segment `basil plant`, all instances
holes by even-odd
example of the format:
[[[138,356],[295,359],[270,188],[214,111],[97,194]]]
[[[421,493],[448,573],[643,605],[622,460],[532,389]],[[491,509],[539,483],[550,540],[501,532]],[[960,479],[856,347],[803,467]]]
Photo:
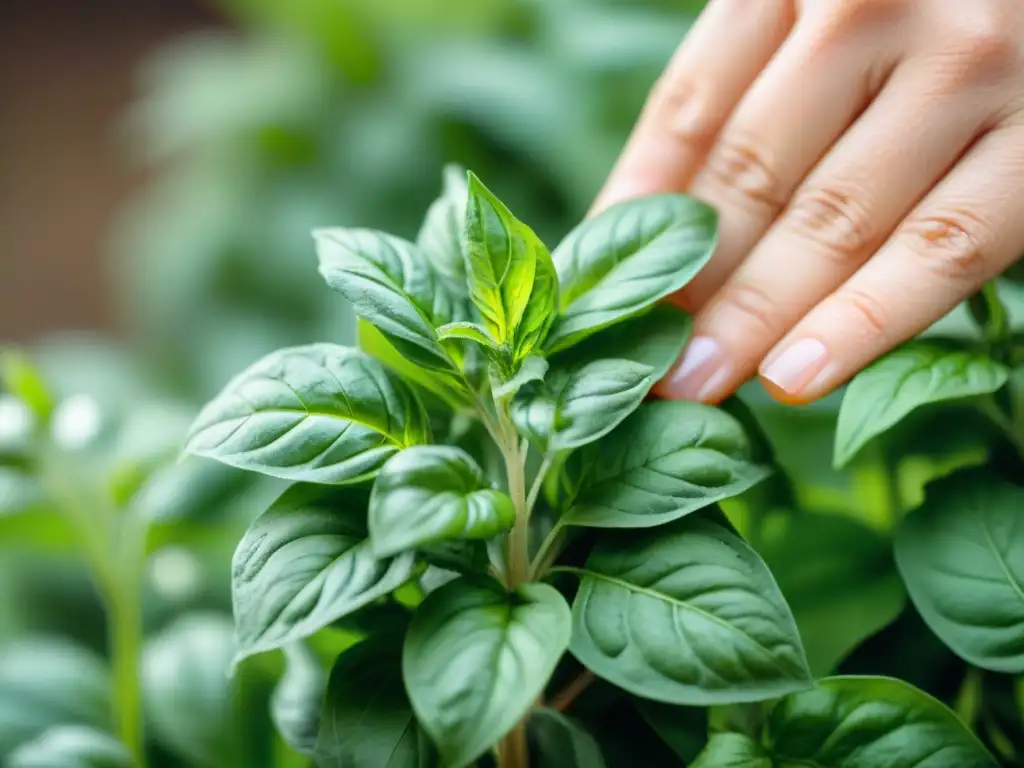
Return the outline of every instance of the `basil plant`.
[[[709,259],[717,241],[715,211],[683,195],[663,195],[622,203],[579,225],[552,251],[474,176],[451,167],[415,243],[364,229],[324,229],[315,233],[321,276],[360,316],[359,349],[320,343],[279,350],[237,375],[199,415],[187,441],[188,452],[292,483],[252,524],[236,550],[232,571],[237,660],[281,648],[289,665],[274,701],[274,719],[284,739],[323,766],[342,768],[600,766],[611,764],[603,734],[582,722],[588,699],[625,699],[679,765],[975,768],[996,763],[947,707],[906,683],[880,676],[813,679],[793,615],[766,564],[731,523],[720,503],[744,494],[773,473],[753,424],[737,410],[647,399],[650,389],[675,361],[688,337],[689,317],[661,301],[687,284]],[[340,628],[363,638],[342,652],[327,675],[303,642],[315,634]]]

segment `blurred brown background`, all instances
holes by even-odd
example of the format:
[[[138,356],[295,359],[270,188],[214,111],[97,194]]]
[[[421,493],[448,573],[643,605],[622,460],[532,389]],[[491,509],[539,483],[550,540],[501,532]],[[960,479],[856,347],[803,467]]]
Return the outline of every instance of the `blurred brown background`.
[[[0,0],[0,339],[22,341],[59,329],[112,328],[114,321],[107,296],[105,248],[112,216],[142,180],[117,132],[118,118],[134,93],[134,76],[140,61],[159,44],[186,30],[221,23],[217,13],[197,0]]]

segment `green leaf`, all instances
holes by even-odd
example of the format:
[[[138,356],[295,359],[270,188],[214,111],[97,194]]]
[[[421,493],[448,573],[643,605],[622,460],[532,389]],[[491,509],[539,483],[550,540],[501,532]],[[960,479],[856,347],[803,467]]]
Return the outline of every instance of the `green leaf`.
[[[112,709],[109,672],[103,661],[90,652],[68,641],[47,637],[28,637],[0,648],[0,759],[18,745],[35,738],[51,727],[66,724],[80,724],[102,729],[110,728]]]
[[[229,676],[234,649],[231,620],[218,614],[195,614],[180,617],[147,644],[142,654],[141,673],[147,722],[155,738],[191,765],[214,768],[225,765],[237,757],[240,736],[236,732],[235,711],[237,692]]]
[[[902,519],[895,537],[896,562],[913,601],[927,624],[953,651],[976,666],[999,672],[1024,672],[1024,528],[1019,524],[1024,506],[1024,489],[983,468],[959,471],[927,486],[923,505]]]
[[[643,405],[604,440],[587,446],[571,455],[566,465],[567,482],[572,490],[572,502],[561,520],[564,524],[590,527],[639,528],[661,525],[743,492],[770,474],[770,468],[752,462],[752,443],[736,419],[723,411],[705,405],[680,401],[660,401]]]
[[[373,476],[386,460],[403,448],[429,441],[428,416],[410,388],[379,363],[356,350],[327,343],[284,349],[265,357],[234,379],[199,415],[189,435],[186,451],[234,466],[289,480],[334,484],[358,482]]]
[[[542,708],[532,714],[529,721],[530,734],[536,744],[535,765],[539,768],[604,768],[605,763],[598,745],[592,736],[580,725],[559,712],[549,708]]]
[[[499,351],[499,345],[489,334],[487,329],[474,322],[463,321],[450,323],[437,328],[438,338],[443,341],[452,340],[466,340],[474,342],[492,352]]]
[[[549,366],[548,362],[542,357],[531,356],[523,360],[517,372],[508,381],[502,381],[499,373],[492,368],[492,397],[498,400],[508,399],[514,395],[524,386],[532,382],[543,380],[547,373]]]
[[[700,708],[675,706],[638,698],[634,702],[636,709],[650,727],[683,761],[685,765],[690,765],[707,742],[708,723],[708,715],[706,710]]]
[[[43,424],[47,423],[56,406],[56,402],[41,374],[26,355],[16,349],[0,350],[0,387],[20,399]]]
[[[512,596],[459,578],[430,594],[421,606],[407,633],[403,658],[403,674],[417,718],[437,746],[444,764],[452,768],[467,766],[498,741],[524,716],[546,685],[569,642],[571,619],[569,607],[555,588],[539,583],[524,584]]]
[[[542,384],[529,386],[520,391],[511,406],[512,419],[520,433],[534,442],[545,452],[568,450],[594,442],[607,434],[638,408],[654,383],[650,367],[627,360],[604,359],[588,363],[576,369],[557,369],[551,372]]]
[[[412,553],[382,559],[374,555],[363,523],[368,501],[363,491],[343,488],[324,496],[324,489],[301,485],[289,489],[270,509],[254,521],[238,545],[233,561],[232,589],[236,629],[237,659],[282,647],[309,636],[345,616],[391,592],[410,578],[414,562]]]
[[[123,744],[108,734],[86,726],[67,724],[62,724],[48,730],[32,741],[25,743],[12,753],[5,765],[9,768],[133,768],[132,757]]]
[[[621,203],[582,223],[565,238],[553,253],[561,290],[559,318],[551,330],[546,346],[549,353],[568,348],[601,329],[632,316],[685,286],[712,256],[717,240],[717,215],[710,207],[698,201],[679,195],[659,195]]]
[[[431,256],[432,263],[454,295],[463,295],[466,291],[466,264],[462,248],[462,243],[468,198],[467,173],[461,166],[450,164],[443,169],[443,190],[441,195],[429,208],[417,238],[417,244]]]
[[[626,359],[651,368],[653,380],[660,380],[679,358],[690,336],[692,329],[692,319],[683,311],[667,303],[661,303],[643,314],[602,330],[570,348],[556,354],[549,362],[556,367],[577,368],[587,363],[602,359]]]
[[[381,330],[401,353],[417,364],[433,369],[454,370],[456,366],[438,339],[436,328],[465,318],[465,308],[462,302],[452,295],[432,265],[430,256],[412,243],[376,231],[357,229],[328,229],[315,232],[321,274],[331,288],[344,296],[352,305],[357,314]]]
[[[465,249],[469,290],[471,299],[483,318],[484,326],[495,341],[512,349],[514,360],[523,359],[542,343],[553,320],[558,301],[558,281],[549,251],[533,232],[518,219],[471,173],[468,185],[468,204],[466,214]]]
[[[850,518],[833,514],[802,513],[797,515],[787,515],[774,526],[769,525],[759,549],[792,610],[803,641],[812,672],[819,678],[834,672],[838,663],[863,641],[894,621],[905,605],[905,592],[894,563],[890,539]]]
[[[847,387],[840,411],[835,437],[834,462],[837,467],[843,466],[872,438],[883,433],[899,422],[915,409],[928,404],[989,394],[1001,388],[1009,377],[1007,368],[980,353],[946,349],[928,342],[912,342],[888,354],[858,374]]]
[[[393,457],[381,470],[373,489],[369,504],[369,526],[372,549],[378,557],[386,557],[426,544],[447,539],[488,539],[510,529],[515,521],[515,505],[506,493],[493,489],[478,464],[462,449],[446,446],[416,446]]]
[[[703,706],[764,700],[808,687],[812,682],[793,617],[769,571],[755,552],[717,515],[693,515],[657,530],[616,533],[614,539],[602,538],[587,560],[573,608],[572,653],[595,674],[640,697],[673,704]]]
[[[472,404],[472,398],[458,379],[444,372],[427,369],[415,364],[402,355],[382,332],[360,317],[357,321],[357,338],[359,349],[379,361],[406,381],[418,386],[438,396],[454,410]]]
[[[432,749],[415,719],[403,685],[401,670],[401,635],[388,633],[375,635],[345,651],[336,659],[327,687],[315,754],[319,768],[432,768],[434,764]]]
[[[765,753],[764,749],[748,736],[740,733],[717,733],[712,735],[707,744],[690,768],[772,768],[776,765]],[[791,768],[785,764],[780,764],[778,768]]]
[[[996,762],[964,725],[948,708],[925,693],[900,680],[878,677],[834,677],[821,680],[815,689],[786,697],[774,708],[767,724],[764,740],[777,766],[815,765],[827,768],[995,768]]]
[[[327,683],[327,676],[317,656],[302,642],[287,645],[283,648],[286,661],[286,671],[274,690],[271,700],[270,714],[275,727],[285,742],[301,754],[314,755],[320,726],[321,710]]]

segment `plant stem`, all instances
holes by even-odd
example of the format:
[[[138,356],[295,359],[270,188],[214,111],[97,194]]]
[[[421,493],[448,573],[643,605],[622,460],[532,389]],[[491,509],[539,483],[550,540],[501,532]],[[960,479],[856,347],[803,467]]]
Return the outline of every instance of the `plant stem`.
[[[542,543],[530,566],[530,574],[532,579],[537,580],[543,577],[546,573],[558,551],[558,544],[561,540],[561,536],[563,529],[560,522],[555,524]]]
[[[516,521],[508,540],[509,549],[508,556],[509,588],[514,589],[529,578],[529,508],[527,502],[523,462],[518,448],[514,442],[505,449],[506,468],[510,495],[516,508]]]
[[[596,676],[589,670],[585,670],[554,697],[551,703],[551,708],[561,712],[566,710],[580,694],[594,682],[596,681]]]
[[[114,700],[118,721],[118,733],[132,757],[132,764],[138,768],[145,767],[145,758],[143,732],[141,684],[139,674],[142,633],[141,603],[136,586],[126,586],[111,595],[107,607],[110,650],[113,667]]]
[[[133,768],[146,768],[139,660],[143,638],[141,588],[146,551],[147,526],[114,507],[104,496],[82,493],[88,482],[74,483],[74,474],[54,455],[43,451],[38,458],[39,473],[55,498],[62,513],[75,532],[84,553],[93,581],[105,607],[113,682],[113,715],[120,738],[131,755]]]
[[[553,456],[550,454],[545,454],[526,500],[527,509],[532,513],[543,487],[545,479],[553,464]]]
[[[526,723],[524,719],[511,730],[499,744],[498,753],[498,763],[501,768],[528,768],[529,762],[526,728]]]
[[[530,506],[527,499],[525,469],[526,445],[520,443],[506,407],[498,407],[499,431],[505,439],[499,442],[505,462],[509,493],[516,509],[516,520],[508,539],[507,568],[507,587],[513,591],[530,578],[529,535]],[[498,747],[498,765],[502,768],[529,768],[529,759],[525,717],[503,738]]]

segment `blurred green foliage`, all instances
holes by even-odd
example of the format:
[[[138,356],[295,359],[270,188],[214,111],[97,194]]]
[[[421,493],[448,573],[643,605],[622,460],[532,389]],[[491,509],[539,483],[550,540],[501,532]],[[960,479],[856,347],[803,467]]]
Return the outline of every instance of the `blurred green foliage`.
[[[451,160],[476,170],[547,239],[555,239],[582,215],[611,165],[649,89],[702,2],[595,2],[591,0],[297,0],[224,0],[226,10],[248,33],[205,33],[175,42],[150,60],[141,77],[142,95],[128,116],[126,128],[142,161],[168,164],[144,195],[127,211],[117,233],[115,274],[131,327],[144,353],[182,393],[201,398],[211,395],[233,373],[270,349],[310,339],[352,341],[354,325],[315,275],[310,229],[324,225],[360,225],[412,236],[424,208],[436,194],[442,166]]]

